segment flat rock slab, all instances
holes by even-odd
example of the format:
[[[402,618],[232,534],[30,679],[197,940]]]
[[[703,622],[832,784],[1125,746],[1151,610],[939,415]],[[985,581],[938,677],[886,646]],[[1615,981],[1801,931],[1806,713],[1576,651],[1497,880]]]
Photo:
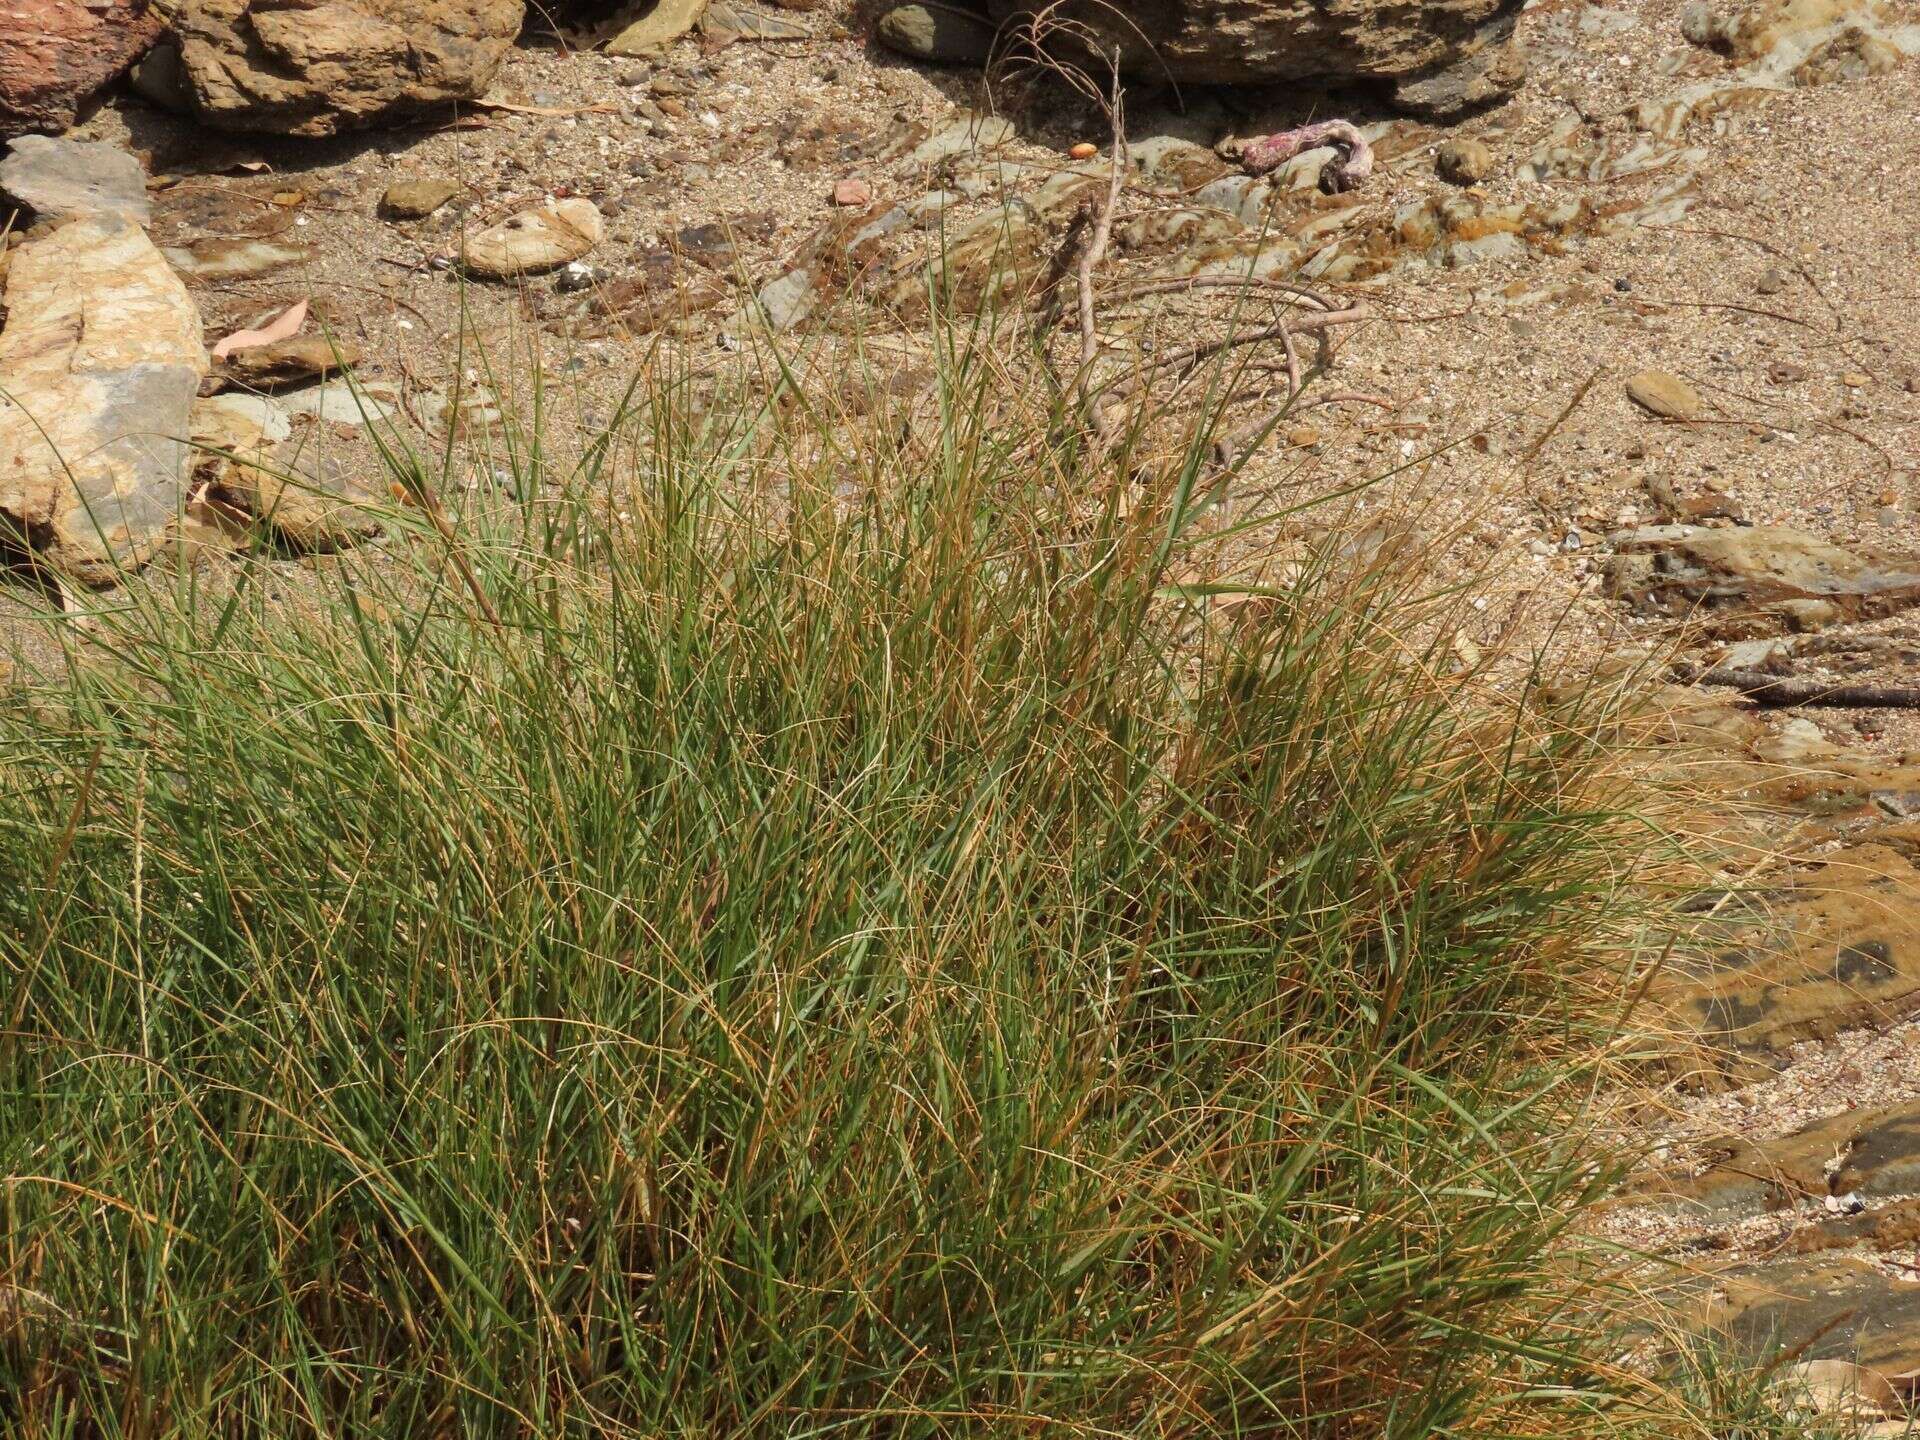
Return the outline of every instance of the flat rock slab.
[[[0,411],[0,510],[49,561],[86,585],[108,586],[153,554],[180,511],[191,412],[207,363],[198,312],[180,280],[139,226],[111,216],[88,216],[29,241],[14,252],[6,283],[8,321],[0,336]]]
[[[624,57],[639,57],[657,54],[693,29],[706,9],[708,0],[658,0],[644,16],[619,30],[606,45],[606,54]]]
[[[1920,1191],[1920,1100],[1892,1106],[1854,1111],[1823,1119],[1785,1136],[1730,1140],[1711,1167],[1697,1176],[1647,1181],[1643,1194],[1684,1203],[1718,1217],[1745,1218],[1813,1199],[1854,1194],[1870,1204]],[[1849,1233],[1851,1226],[1838,1226],[1838,1233]]]
[[[161,36],[164,27],[160,14],[144,0],[9,0],[0,11],[0,136],[32,131],[60,132],[73,125],[86,102],[127,69]]]
[[[1749,628],[1816,628],[1841,621],[1883,618],[1920,603],[1920,558],[1882,555],[1841,547],[1785,526],[1762,526],[1722,529],[1675,525],[1650,527],[1609,537],[1615,552],[1606,574],[1610,591],[1646,612],[1681,617],[1735,619]]]
[[[1882,1374],[1903,1375],[1920,1367],[1920,1283],[1897,1280],[1856,1259],[1825,1257],[1734,1269],[1718,1276],[1696,1311],[1704,1327],[1724,1334],[1751,1354],[1772,1354],[1805,1347],[1801,1359],[1845,1359]]]
[[[145,173],[136,157],[112,145],[30,135],[12,141],[5,159],[0,161],[0,196],[44,219],[61,221],[89,214],[109,214],[145,227],[151,219]]]
[[[1260,85],[1307,80],[1376,80],[1394,82],[1397,100],[1405,107],[1445,115],[1499,98],[1524,79],[1524,68],[1510,43],[1521,0],[1357,0],[1334,6],[1323,0],[1163,0],[1153,5],[1118,6],[1077,1],[1051,9],[1062,41],[1069,25],[1094,53],[1107,56],[1117,49],[1125,68],[1186,84]],[[1029,22],[1042,7],[1031,0],[989,0],[993,19],[1015,25]]]
[[[1680,968],[1656,988],[1654,999],[1710,1044],[1750,1052],[1775,1053],[1800,1040],[1830,1037],[1844,1029],[1866,1024],[1890,1024],[1920,1009],[1920,873],[1913,848],[1892,835],[1853,845],[1802,865],[1791,883],[1767,899],[1766,911],[1735,944]]]
[[[168,262],[185,277],[193,281],[212,282],[255,278],[308,262],[314,255],[310,246],[273,240],[212,237],[194,241],[186,246],[168,247],[164,253]]]

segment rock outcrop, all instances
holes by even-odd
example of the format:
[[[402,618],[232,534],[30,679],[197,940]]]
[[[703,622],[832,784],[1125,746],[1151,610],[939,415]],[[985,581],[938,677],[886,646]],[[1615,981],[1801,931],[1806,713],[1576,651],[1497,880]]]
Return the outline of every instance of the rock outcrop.
[[[1127,69],[1184,83],[1254,85],[1312,80],[1375,80],[1392,83],[1396,101],[1404,108],[1436,116],[1457,114],[1503,97],[1523,79],[1523,68],[1511,42],[1522,0],[1425,0],[1391,4],[1368,0],[1332,5],[1323,0],[1158,0],[1122,6],[1071,0],[1052,14],[1091,35],[1093,47],[1103,54],[1118,46]],[[988,0],[995,19],[1021,24],[1035,8],[1029,0]]]
[[[85,102],[129,68],[159,37],[164,26],[145,0],[10,0],[0,11],[0,137],[39,131],[58,132],[72,125]]]
[[[182,72],[195,111],[206,123],[226,128],[318,137],[396,121],[483,93],[518,33],[523,20],[524,0],[184,0],[173,20]]]
[[[0,513],[52,565],[84,584],[108,586],[149,557],[164,541],[180,510],[190,416],[207,361],[198,313],[184,286],[140,227],[122,216],[88,214],[22,245],[13,253],[7,279],[7,321],[0,337]]]

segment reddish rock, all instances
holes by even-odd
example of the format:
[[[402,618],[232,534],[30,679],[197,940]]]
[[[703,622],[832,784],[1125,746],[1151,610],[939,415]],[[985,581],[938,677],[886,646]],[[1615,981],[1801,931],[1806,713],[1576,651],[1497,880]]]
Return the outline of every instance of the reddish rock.
[[[160,16],[143,0],[0,0],[0,137],[39,131],[59,132],[74,124],[80,106],[124,72],[157,41],[164,28]]]
[[[832,202],[837,206],[852,206],[865,207],[872,205],[873,199],[871,187],[863,180],[856,178],[846,178],[837,182],[832,192]]]

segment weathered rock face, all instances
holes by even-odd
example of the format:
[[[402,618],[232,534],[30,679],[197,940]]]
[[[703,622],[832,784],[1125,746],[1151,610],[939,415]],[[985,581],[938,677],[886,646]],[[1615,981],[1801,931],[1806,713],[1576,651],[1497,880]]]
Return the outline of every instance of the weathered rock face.
[[[162,21],[145,0],[10,0],[0,11],[0,137],[35,131],[61,131],[74,123],[80,106],[131,66],[161,36]]]
[[[1055,14],[1088,29],[1103,54],[1118,45],[1126,68],[1187,83],[1258,84],[1317,79],[1375,79],[1394,83],[1398,100],[1408,108],[1436,115],[1454,114],[1500,98],[1518,84],[1523,72],[1510,40],[1523,0],[1428,0],[1391,4],[1370,0],[1159,0],[1117,5],[1072,0]],[[989,0],[994,18],[1018,23],[1036,8],[1019,0]]]
[[[449,102],[473,98],[485,89],[521,28],[524,0],[185,0],[174,21],[184,75],[196,110],[204,121],[227,128],[317,137],[398,120]]]
[[[0,392],[0,482],[0,511],[48,560],[84,584],[109,585],[146,559],[164,539],[179,510],[190,414],[207,363],[198,313],[184,287],[141,228],[121,217],[94,213],[22,245],[13,255],[7,281],[8,322],[0,332]]]
[[[143,226],[151,219],[144,172],[137,158],[114,146],[33,135],[20,137],[9,145],[6,158],[0,161],[0,198],[26,209],[37,218],[60,221],[96,213],[109,214]]]

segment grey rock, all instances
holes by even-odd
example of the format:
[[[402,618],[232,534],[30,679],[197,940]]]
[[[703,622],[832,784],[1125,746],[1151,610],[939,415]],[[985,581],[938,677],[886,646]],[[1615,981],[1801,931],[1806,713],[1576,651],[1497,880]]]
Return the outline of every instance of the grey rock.
[[[1680,12],[1679,25],[1683,37],[1691,44],[1704,48],[1724,48],[1723,26],[1710,4],[1703,0],[1688,0]]]
[[[62,222],[86,214],[109,214],[144,227],[152,217],[142,168],[137,158],[112,145],[30,135],[12,141],[7,158],[0,162],[0,195],[44,218]]]
[[[357,427],[368,424],[389,424],[397,418],[398,410],[388,400],[397,400],[397,392],[390,386],[378,383],[350,384],[346,379],[329,379],[316,386],[280,394],[277,398],[279,409],[290,416],[306,415],[323,422]]]
[[[977,12],[928,0],[924,3],[899,4],[882,14],[875,27],[876,38],[886,47],[913,59],[939,64],[983,65],[991,58],[996,32],[993,22]]]
[[[821,298],[817,278],[809,269],[801,268],[787,273],[763,287],[756,296],[755,307],[763,317],[767,326],[778,333],[790,330],[810,316],[818,306]]]
[[[135,65],[128,78],[133,92],[159,109],[180,114],[190,113],[193,105],[192,93],[179,46],[171,41],[162,41]]]

